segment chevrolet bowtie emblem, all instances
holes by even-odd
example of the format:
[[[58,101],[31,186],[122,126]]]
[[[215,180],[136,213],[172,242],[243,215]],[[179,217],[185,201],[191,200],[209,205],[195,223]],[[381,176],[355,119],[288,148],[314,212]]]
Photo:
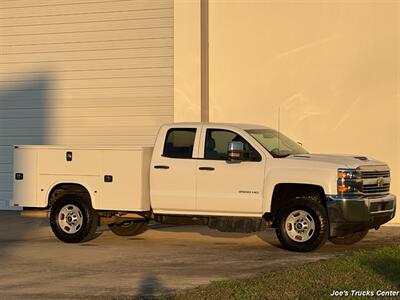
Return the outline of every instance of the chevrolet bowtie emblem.
[[[384,185],[385,181],[386,180],[382,177],[378,177],[380,178],[377,178],[377,183],[378,187],[382,187]]]

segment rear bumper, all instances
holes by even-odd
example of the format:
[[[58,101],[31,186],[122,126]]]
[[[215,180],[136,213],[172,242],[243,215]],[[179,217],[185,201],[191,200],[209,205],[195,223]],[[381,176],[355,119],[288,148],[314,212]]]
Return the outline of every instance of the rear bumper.
[[[332,237],[343,236],[348,234],[373,228],[377,228],[381,225],[386,223],[394,218],[396,210],[396,196],[391,194],[380,198],[365,198],[361,197],[357,198],[347,199],[335,196],[328,196],[326,201],[328,214],[330,225],[330,236]]]

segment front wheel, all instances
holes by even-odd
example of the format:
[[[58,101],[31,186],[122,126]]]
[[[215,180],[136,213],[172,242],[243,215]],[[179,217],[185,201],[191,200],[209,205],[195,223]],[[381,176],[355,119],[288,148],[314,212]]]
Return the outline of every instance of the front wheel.
[[[330,241],[335,244],[340,245],[351,245],[360,241],[368,234],[368,230],[364,230],[364,231],[352,233],[341,237],[338,237],[330,238]]]
[[[77,243],[87,241],[94,238],[99,221],[99,217],[95,210],[91,206],[89,202],[75,195],[66,195],[55,201],[51,208],[50,215],[50,224],[53,231],[57,238],[67,243]]]
[[[114,223],[109,225],[110,230],[115,234],[121,236],[133,236],[138,235],[142,233],[147,230],[147,222],[142,222],[126,221],[128,222],[118,223]]]
[[[277,222],[276,235],[284,247],[289,250],[299,252],[308,252],[316,249],[322,246],[327,240],[329,236],[329,223],[327,214],[325,209],[319,201],[318,197],[298,197],[291,200],[289,205],[278,212]]]

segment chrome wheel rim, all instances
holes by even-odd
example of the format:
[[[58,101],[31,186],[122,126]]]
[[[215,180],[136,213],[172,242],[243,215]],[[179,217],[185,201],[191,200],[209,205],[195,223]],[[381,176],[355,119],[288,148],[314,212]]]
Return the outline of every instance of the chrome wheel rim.
[[[285,228],[288,235],[291,240],[302,243],[307,241],[311,239],[315,232],[315,222],[311,214],[306,211],[302,210],[295,210],[288,215],[285,222]]]
[[[79,231],[82,227],[83,219],[83,215],[81,211],[77,206],[70,204],[69,205],[65,205],[60,211],[58,215],[58,223],[60,227],[64,232],[69,234],[73,234]]]

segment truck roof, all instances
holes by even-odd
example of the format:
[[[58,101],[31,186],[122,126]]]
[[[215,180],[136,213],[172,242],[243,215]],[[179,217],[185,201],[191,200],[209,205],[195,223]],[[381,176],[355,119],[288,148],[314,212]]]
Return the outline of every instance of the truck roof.
[[[219,127],[220,126],[226,126],[239,128],[244,130],[253,129],[271,129],[268,127],[264,126],[255,124],[235,123],[226,123],[220,122],[222,123],[216,122],[175,122],[177,123],[173,123],[165,124],[165,126],[172,126],[176,125],[185,126],[194,126],[203,125]]]

